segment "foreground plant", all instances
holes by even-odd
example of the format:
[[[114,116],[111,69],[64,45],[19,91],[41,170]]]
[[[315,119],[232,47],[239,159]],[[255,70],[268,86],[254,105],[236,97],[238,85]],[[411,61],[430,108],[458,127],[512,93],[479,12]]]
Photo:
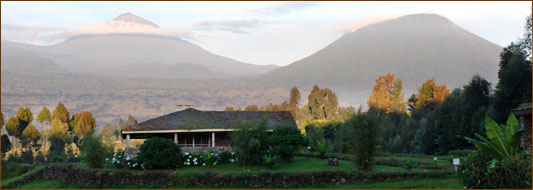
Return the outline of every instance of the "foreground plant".
[[[520,138],[524,131],[520,129],[518,122],[515,116],[511,113],[508,118],[507,123],[500,125],[493,120],[488,117],[485,120],[485,126],[487,138],[477,133],[475,134],[481,141],[476,140],[472,138],[466,137],[464,138],[475,146],[478,150],[489,155],[493,156],[494,158],[491,162],[490,167],[493,168],[498,162],[512,157],[523,151],[520,148]]]

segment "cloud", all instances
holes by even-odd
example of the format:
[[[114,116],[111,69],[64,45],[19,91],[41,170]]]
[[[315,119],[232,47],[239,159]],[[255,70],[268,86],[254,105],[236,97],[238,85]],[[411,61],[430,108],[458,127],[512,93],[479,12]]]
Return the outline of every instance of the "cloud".
[[[12,41],[41,45],[49,45],[59,43],[71,37],[79,35],[92,35],[115,34],[142,34],[175,37],[197,41],[198,41],[194,36],[194,31],[185,29],[183,30],[170,30],[157,27],[150,25],[121,21],[110,21],[102,23],[87,25],[78,29],[71,29],[56,27],[27,26],[12,24],[1,24],[1,35],[2,39],[6,39]]]
[[[373,24],[381,22],[398,18],[404,15],[400,14],[392,14],[394,15],[390,15],[370,16],[366,17],[363,19],[357,21],[344,24],[335,25],[332,29],[334,31],[346,33],[353,32],[363,27]]]
[[[1,39],[8,39],[14,41],[29,43],[40,45],[46,45],[59,42],[63,40],[67,37],[69,37],[70,29],[58,27],[53,27],[31,26],[22,25],[14,24],[1,24]]]
[[[273,21],[267,21],[255,19],[226,19],[222,20],[203,20],[197,21],[193,24],[193,28],[196,30],[215,30],[228,31],[234,33],[248,33],[245,29],[256,28],[263,26],[261,25],[276,23]]]
[[[248,11],[265,14],[280,13],[287,13],[294,10],[303,8],[315,5],[318,3],[314,2],[287,2],[281,4],[266,6],[253,8],[247,9]]]

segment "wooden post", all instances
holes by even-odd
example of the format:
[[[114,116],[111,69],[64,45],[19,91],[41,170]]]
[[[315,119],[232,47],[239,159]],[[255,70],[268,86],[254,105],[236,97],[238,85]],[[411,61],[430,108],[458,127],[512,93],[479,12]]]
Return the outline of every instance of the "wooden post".
[[[177,144],[178,144],[178,134],[176,133],[174,133],[174,143]]]
[[[215,148],[215,134],[216,133],[212,132],[212,139],[211,137],[212,143],[211,142],[213,148],[214,146]]]
[[[195,147],[195,136],[193,132],[193,138],[192,147]]]
[[[130,147],[130,134],[127,134],[126,137],[126,148],[129,149]]]

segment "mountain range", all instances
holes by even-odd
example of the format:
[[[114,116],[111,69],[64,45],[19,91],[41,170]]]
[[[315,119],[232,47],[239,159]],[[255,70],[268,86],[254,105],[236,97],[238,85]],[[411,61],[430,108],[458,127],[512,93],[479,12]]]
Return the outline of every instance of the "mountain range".
[[[242,107],[251,104],[263,105],[271,102],[278,103],[288,98],[289,90],[292,86],[299,86],[304,97],[314,84],[330,88],[337,93],[341,104],[364,105],[378,76],[393,73],[403,81],[404,90],[407,96],[414,92],[426,79],[435,78],[437,83],[446,84],[450,88],[461,87],[476,73],[495,84],[501,47],[463,29],[444,17],[433,14],[413,14],[369,25],[344,35],[329,45],[309,56],[283,67],[253,65],[211,53],[199,46],[182,39],[166,35],[167,31],[155,24],[132,14],[123,14],[113,20],[95,26],[85,27],[82,31],[101,31],[97,34],[81,33],[61,43],[48,46],[38,46],[2,40],[2,110],[11,116],[24,102],[37,112],[43,105],[54,107],[59,102],[67,103],[74,111],[91,110],[103,121],[109,121],[128,114],[144,119],[175,111],[175,104],[191,104],[200,109],[223,109],[227,106]],[[127,29],[138,31],[157,31],[149,33],[121,33]]]

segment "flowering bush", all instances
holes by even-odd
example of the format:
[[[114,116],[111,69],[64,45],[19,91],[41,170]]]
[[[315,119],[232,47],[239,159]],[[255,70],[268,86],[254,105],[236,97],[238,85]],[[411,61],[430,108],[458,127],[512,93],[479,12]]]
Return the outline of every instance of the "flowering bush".
[[[112,153],[110,157],[106,158],[106,163],[113,165],[116,168],[123,168],[124,164],[123,166],[124,162],[129,169],[144,169],[144,164],[137,159],[133,159],[129,157],[123,157],[125,156],[123,151],[120,151]]]
[[[234,152],[221,152],[223,153],[213,152],[210,151],[206,153],[196,154],[192,154],[188,152],[184,152],[183,155],[183,166],[206,166],[210,167],[214,165],[221,164],[225,164],[234,163],[238,160]]]

